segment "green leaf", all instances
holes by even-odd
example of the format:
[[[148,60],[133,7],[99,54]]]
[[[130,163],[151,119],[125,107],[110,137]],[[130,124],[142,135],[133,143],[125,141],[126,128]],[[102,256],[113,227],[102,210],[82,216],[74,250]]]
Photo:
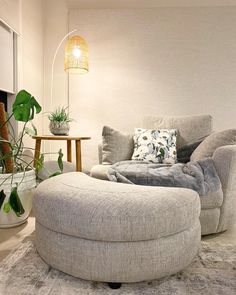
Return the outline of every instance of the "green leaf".
[[[165,156],[165,152],[163,148],[160,148],[160,153],[163,158]]]
[[[8,202],[4,204],[3,210],[6,214],[7,213],[10,211],[11,207],[9,203],[10,202]]]
[[[11,207],[17,216],[19,217],[25,213],[25,211],[23,207],[17,191],[17,187],[14,187],[11,192],[9,199],[9,202]]]
[[[63,156],[62,149],[60,149],[58,153],[59,154],[57,162],[60,170],[62,174],[63,170],[63,161],[62,160]]]
[[[6,197],[5,192],[4,194],[4,190],[1,190],[0,193],[0,210],[1,210],[3,203]]]
[[[17,121],[28,122],[28,121],[33,119],[34,117],[34,111],[36,111],[36,113],[40,113],[42,108],[33,96],[25,90],[20,90],[17,95],[12,109],[14,116]]]
[[[63,174],[62,173],[58,171],[56,172],[55,172],[49,176],[49,178]]]
[[[41,154],[39,158],[36,163],[35,167],[36,171],[36,175],[43,167],[44,161],[44,154]]]
[[[68,113],[67,111],[68,107],[60,107],[58,108],[54,111],[50,113],[49,112],[48,118],[50,121],[55,122],[70,122],[74,120],[70,118]]]

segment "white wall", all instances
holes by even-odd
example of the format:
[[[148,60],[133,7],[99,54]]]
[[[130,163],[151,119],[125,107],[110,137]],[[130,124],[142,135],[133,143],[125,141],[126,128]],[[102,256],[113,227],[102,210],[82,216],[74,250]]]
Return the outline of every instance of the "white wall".
[[[43,0],[22,0],[20,8],[20,35],[18,38],[18,63],[19,67],[18,82],[18,90],[24,89],[30,92],[37,100],[42,106],[43,102],[43,35]],[[34,123],[37,128],[39,133],[43,132],[42,131],[42,114],[38,114],[40,115],[35,115]],[[25,146],[34,147],[34,139],[26,138],[24,142]],[[22,129],[19,127],[19,131]]]
[[[4,20],[15,28],[19,32],[18,43],[18,81],[17,90],[25,89],[34,95],[43,108],[43,113],[35,116],[34,124],[36,125],[39,134],[44,134],[49,133],[48,128],[48,121],[46,112],[51,111],[55,106],[67,104],[67,93],[68,89],[67,84],[68,80],[63,68],[63,52],[64,43],[59,51],[56,59],[54,71],[54,78],[53,105],[50,104],[51,70],[52,61],[55,50],[60,41],[68,31],[68,9],[66,0],[0,0],[0,15]],[[65,146],[61,143],[57,145],[43,142],[43,151],[50,152],[57,152],[59,148]],[[25,146],[34,147],[35,141],[27,137],[24,141]],[[22,125],[20,122],[18,130],[21,131]],[[10,104],[14,100],[14,96],[11,97]]]
[[[47,117],[47,113],[52,111],[59,106],[67,106],[68,78],[64,70],[64,51],[65,41],[62,45],[59,50],[55,60],[53,83],[53,87],[52,104],[51,101],[51,73],[53,57],[57,47],[63,38],[68,32],[68,10],[66,0],[44,0],[44,98],[43,109],[44,113],[43,120],[43,134],[50,134],[48,126],[49,122]],[[45,152],[57,152],[61,148],[65,149],[66,146],[64,142],[49,142],[43,141],[43,147]],[[50,158],[54,158],[53,154]]]
[[[118,129],[132,132],[143,115],[151,114],[166,115],[179,115],[209,113],[214,117],[214,126],[216,130],[235,127],[236,91],[236,7],[172,8],[140,9],[91,9],[71,10],[68,23],[68,15],[67,0],[14,0],[14,13],[16,13],[16,23],[20,23],[19,64],[19,89],[24,88],[30,91],[42,103],[44,111],[49,111],[60,105],[67,105],[67,77],[63,69],[63,46],[60,50],[55,63],[53,106],[50,106],[51,64],[56,47],[64,35],[71,29],[77,28],[79,33],[87,40],[89,47],[90,70],[88,74],[79,76],[71,75],[69,91],[71,116],[77,120],[71,124],[71,134],[90,135],[93,140],[83,143],[83,159],[85,171],[97,162],[97,145],[101,137],[102,126],[106,124]],[[46,117],[38,116],[35,122],[40,133],[48,133],[48,121]],[[57,151],[59,147],[66,147],[61,143],[45,145],[45,151]],[[0,9],[4,8],[4,4],[13,2],[0,0]]]
[[[215,130],[235,127],[236,123],[236,7],[221,7],[197,8],[188,8],[124,9],[86,9],[70,11],[70,29],[78,28],[78,34],[82,35],[88,42],[89,48],[90,72],[83,76],[70,76],[70,104],[71,114],[77,121],[72,124],[72,133],[79,133],[83,135],[91,135],[93,139],[84,145],[83,156],[86,168],[90,168],[97,160],[97,144],[101,135],[102,125],[110,125],[120,130],[132,131],[143,115],[151,114],[162,115],[191,115],[203,113],[210,113],[214,118],[214,126]]]
[[[20,8],[21,4],[19,3],[23,0],[0,0],[0,19],[4,21],[15,30],[18,32],[20,31]]]

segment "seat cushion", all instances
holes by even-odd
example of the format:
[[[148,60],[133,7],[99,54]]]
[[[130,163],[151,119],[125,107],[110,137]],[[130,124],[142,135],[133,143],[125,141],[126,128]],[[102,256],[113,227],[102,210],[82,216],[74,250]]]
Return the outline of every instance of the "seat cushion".
[[[139,186],[128,184],[122,184],[99,180],[88,176],[82,173],[72,172],[46,180],[40,184],[36,190],[33,203],[34,213],[38,222],[49,229],[66,234],[86,239],[105,241],[134,241],[149,240],[174,234],[187,229],[199,221],[200,207],[199,197],[197,193],[188,189]]]

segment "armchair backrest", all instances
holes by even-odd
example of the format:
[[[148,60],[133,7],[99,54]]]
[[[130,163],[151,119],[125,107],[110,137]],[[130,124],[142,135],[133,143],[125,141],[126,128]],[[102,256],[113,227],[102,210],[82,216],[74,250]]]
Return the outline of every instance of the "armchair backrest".
[[[198,115],[196,116],[145,116],[139,126],[133,126],[138,127],[149,129],[177,129],[179,133],[177,137],[177,150],[186,144],[195,142],[204,137],[208,135],[212,132],[212,117],[209,115]],[[103,145],[99,144],[98,151],[98,156],[100,165],[102,162],[102,146]]]
[[[209,115],[198,115],[194,116],[145,116],[142,122],[142,128],[153,129],[173,129],[171,128],[178,129],[179,133],[177,137],[177,148],[180,148],[185,145],[196,141],[208,135],[212,132],[212,117]]]

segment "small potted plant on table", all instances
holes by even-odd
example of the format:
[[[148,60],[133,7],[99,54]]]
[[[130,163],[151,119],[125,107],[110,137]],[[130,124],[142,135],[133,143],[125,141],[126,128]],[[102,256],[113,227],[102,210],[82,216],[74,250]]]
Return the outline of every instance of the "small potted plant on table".
[[[48,116],[48,118],[50,122],[49,126],[50,132],[54,135],[68,135],[70,127],[69,122],[73,121],[72,120],[69,116],[68,112],[67,111],[68,107],[60,107],[55,110],[55,111],[50,113]]]

